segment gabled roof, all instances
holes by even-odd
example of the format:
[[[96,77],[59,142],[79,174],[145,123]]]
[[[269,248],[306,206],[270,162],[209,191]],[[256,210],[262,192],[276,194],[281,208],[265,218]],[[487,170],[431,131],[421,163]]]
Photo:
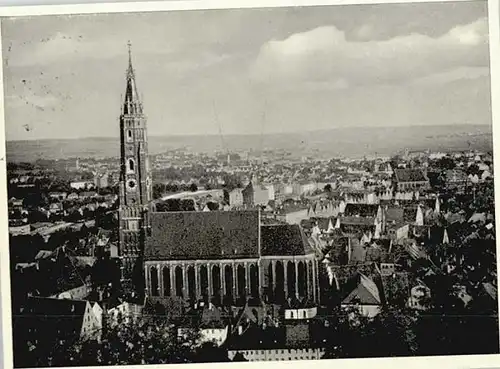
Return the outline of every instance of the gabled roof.
[[[146,239],[144,256],[146,260],[172,260],[233,258],[258,257],[259,218],[258,211],[214,211],[212,212],[181,212],[151,213],[151,236]]]
[[[345,208],[344,215],[347,217],[353,216],[368,217],[375,217],[377,214],[379,207],[379,205],[375,204],[356,204],[348,203]]]
[[[54,338],[59,339],[64,339],[70,337],[78,337],[80,334],[87,305],[86,301],[33,297],[28,299],[19,315],[23,319],[22,323],[31,328],[37,328],[39,333],[49,341]]]
[[[363,274],[359,273],[358,275],[359,281],[357,287],[348,294],[346,298],[345,297],[341,304],[377,305],[380,305],[382,302],[380,296],[379,290],[374,281]]]
[[[399,168],[394,171],[394,172],[397,182],[420,182],[427,181],[427,179],[424,173],[421,169],[405,169]]]
[[[374,226],[375,224],[375,218],[373,217],[365,217],[345,216],[343,217],[339,217],[340,223],[342,225],[351,225],[370,226]]]
[[[386,221],[389,222],[394,222],[399,223],[404,221],[404,209],[400,207],[390,206],[389,206],[386,211]]]

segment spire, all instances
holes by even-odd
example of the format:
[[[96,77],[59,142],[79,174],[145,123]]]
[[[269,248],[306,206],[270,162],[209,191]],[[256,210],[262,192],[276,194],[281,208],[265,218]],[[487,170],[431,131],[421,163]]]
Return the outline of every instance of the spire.
[[[126,75],[126,90],[124,103],[123,108],[123,114],[142,114],[142,107],[137,90],[134,71],[132,64],[131,44],[129,40],[127,44],[129,58],[128,67]]]

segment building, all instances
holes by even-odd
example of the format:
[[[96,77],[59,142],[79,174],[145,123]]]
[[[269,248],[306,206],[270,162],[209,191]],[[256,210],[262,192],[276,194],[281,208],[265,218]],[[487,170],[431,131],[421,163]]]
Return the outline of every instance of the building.
[[[126,77],[126,87],[125,96],[120,117],[120,145],[121,151],[119,193],[119,222],[120,226],[119,239],[124,281],[133,281],[134,271],[142,269],[138,262],[142,256],[144,239],[147,229],[146,213],[152,198],[152,187],[149,166],[147,132],[147,122],[136,86],[135,75],[132,65],[131,52],[129,43],[129,62]],[[134,277],[138,278],[141,273],[136,272]]]
[[[109,186],[109,175],[106,173],[96,173],[94,177],[94,184],[96,188],[105,188]]]
[[[121,165],[119,191],[119,246],[122,263],[122,278],[127,290],[140,298],[144,292],[153,301],[178,306],[201,299],[215,299],[231,305],[239,299],[251,296],[275,300],[283,300],[289,295],[305,296],[316,302],[318,295],[317,259],[299,225],[261,226],[260,212],[256,210],[242,211],[190,211],[160,212],[152,199],[151,174],[148,160],[147,123],[137,89],[129,45],[129,60],[126,78],[126,90],[120,118],[120,129]],[[269,202],[269,190],[260,186],[254,189],[253,184],[243,192],[244,203],[255,205]]]
[[[122,322],[126,324],[131,322],[142,314],[143,309],[142,305],[133,304],[128,302],[123,302],[107,310],[107,316],[108,324],[114,326]]]
[[[243,189],[237,188],[230,191],[226,191],[225,194],[225,199],[229,206],[234,207],[239,207],[243,206],[244,200],[243,193]]]
[[[311,194],[319,188],[315,182],[303,181],[304,182],[294,183],[293,186],[293,193],[297,196],[301,196]]]
[[[397,191],[402,192],[415,191],[424,190],[429,188],[429,180],[427,176],[422,169],[403,169],[399,168],[394,170],[394,180]]]
[[[317,265],[315,255],[301,229],[298,225],[283,225],[261,226],[259,211],[217,211],[208,212],[151,213],[151,236],[146,241],[144,258],[145,262],[147,295],[152,298],[196,301],[203,298],[233,303],[240,298],[250,296],[282,301],[290,295],[306,296],[315,302],[318,294]]]
[[[256,182],[256,180],[252,180],[245,188],[242,192],[244,205],[248,207],[259,206],[264,206],[268,204],[270,199],[270,192],[268,188]]]
[[[309,339],[305,340],[290,339],[290,335],[296,336],[296,329],[291,329],[295,332],[290,332],[289,327],[265,327],[251,326],[244,329],[240,326],[236,334],[231,337],[228,343],[228,356],[230,360],[235,360],[237,356],[242,355],[246,361],[280,361],[303,360],[311,360],[320,359],[324,354],[324,348]],[[297,329],[302,330],[305,336],[309,338],[309,326],[305,325],[296,325]]]
[[[37,356],[45,352],[49,355],[55,345],[67,342],[73,342],[79,339],[91,339],[100,340],[101,330],[100,320],[95,314],[91,305],[88,301],[31,297],[13,312],[13,342],[16,353],[15,357],[16,361],[15,366],[22,367],[24,357],[29,363],[30,351],[37,348]]]
[[[355,288],[350,291],[347,296],[343,299],[341,304],[342,308],[354,308],[362,315],[366,317],[374,317],[380,313],[382,305],[379,289],[373,280],[363,274],[358,273],[355,278],[356,283]]]
[[[89,189],[94,185],[90,182],[86,181],[76,181],[70,183],[70,188],[77,190]]]

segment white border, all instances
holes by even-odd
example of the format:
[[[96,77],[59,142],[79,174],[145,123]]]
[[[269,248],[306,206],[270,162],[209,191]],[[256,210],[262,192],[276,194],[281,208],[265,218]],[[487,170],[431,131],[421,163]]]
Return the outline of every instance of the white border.
[[[397,3],[453,2],[472,1],[469,0],[301,0],[176,0],[160,2],[127,2],[92,4],[87,4],[12,6],[0,7],[0,17],[76,14],[142,12],[188,10],[231,9],[238,8],[267,8],[293,6],[306,6]],[[336,368],[357,368],[383,369],[404,367],[408,369],[428,367],[451,368],[500,368],[500,355],[466,355],[462,356],[449,356],[405,358],[357,359],[344,359],[308,361],[240,363],[186,364],[151,365],[147,367],[180,368],[184,369],[193,368],[201,365],[203,369],[218,368],[222,365],[233,366],[240,365],[257,369],[261,366],[278,368],[303,367],[313,364],[318,368],[330,369],[334,364]],[[3,368],[12,368],[13,364],[11,318],[10,275],[7,221],[0,223],[0,278],[2,331],[3,349]],[[500,127],[496,127],[495,122],[500,120],[500,39],[500,0],[488,0],[489,37],[491,68],[491,83],[493,134],[494,143],[500,139]],[[0,128],[0,219],[7,219],[7,185],[5,159],[5,130]],[[500,153],[494,149],[494,172],[500,173]],[[3,68],[0,66],[0,101],[4,102],[3,77]],[[495,204],[496,215],[496,229],[500,229],[500,201]],[[0,127],[5,128],[4,106],[0,103]],[[495,180],[495,198],[498,198],[500,181]],[[497,238],[497,263],[500,264],[500,243]],[[127,366],[127,368],[145,369],[141,365]],[[0,46],[0,57],[3,52]]]
[[[362,4],[421,3],[438,2],[442,3],[449,2],[468,2],[472,0],[360,0],[173,0],[171,1],[155,1],[133,2],[103,3],[84,4],[78,5],[74,4],[58,5],[42,5],[14,6],[0,7],[0,16],[24,16],[70,14],[86,14],[103,12],[112,13],[135,12],[167,11],[184,10],[199,10],[249,8],[266,8],[298,6],[347,5]]]

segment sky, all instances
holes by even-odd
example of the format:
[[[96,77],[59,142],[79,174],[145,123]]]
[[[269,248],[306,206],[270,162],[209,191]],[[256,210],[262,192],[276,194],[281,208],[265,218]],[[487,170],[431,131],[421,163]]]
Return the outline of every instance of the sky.
[[[132,55],[139,92],[142,96],[150,135],[260,134],[349,127],[474,124],[491,124],[489,56],[487,10],[486,2],[450,2],[246,9],[23,17],[2,19],[2,46],[3,50],[6,133],[8,140],[57,139],[88,137],[119,137],[120,101],[125,91],[125,73],[128,61],[127,41],[132,42]]]

